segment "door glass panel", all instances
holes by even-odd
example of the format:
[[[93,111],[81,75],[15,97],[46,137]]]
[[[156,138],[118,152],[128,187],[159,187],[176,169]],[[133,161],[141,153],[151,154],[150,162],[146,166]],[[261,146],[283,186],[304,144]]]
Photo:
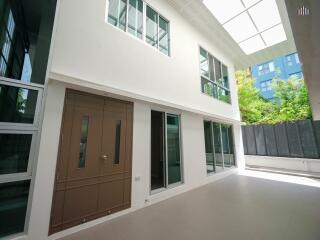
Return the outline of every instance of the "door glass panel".
[[[8,183],[0,184],[0,238],[9,235],[25,231],[24,230],[24,226],[26,214],[29,193],[30,181],[21,181],[17,182],[12,182]]]
[[[234,149],[233,132],[233,130],[232,126],[228,126],[228,134],[229,146],[229,150],[230,164],[231,166],[235,166],[235,162]]]
[[[28,165],[29,159],[30,147],[31,149],[32,134],[16,134],[0,133],[0,174],[11,174],[16,173],[27,172]]]
[[[221,169],[223,165],[223,159],[222,152],[221,141],[220,128],[220,124],[216,123],[213,123],[214,142],[214,145],[216,165],[217,169]]]
[[[148,6],[147,5],[146,16],[146,40],[148,44],[157,48],[158,46],[158,13]]]
[[[38,93],[36,90],[32,90],[18,87],[3,85],[0,84],[0,122],[23,123],[33,123],[35,114]]]
[[[169,47],[169,22],[160,16],[159,19],[159,50],[164,53],[164,54],[169,55],[170,50]]]
[[[84,168],[85,166],[86,156],[87,140],[88,136],[89,118],[88,116],[83,116],[82,120],[81,129],[80,145],[79,160],[78,167],[80,168]]]
[[[181,182],[181,168],[180,147],[180,133],[179,120],[179,116],[175,115],[169,115],[168,113],[167,118],[167,154],[168,158],[167,162],[168,168],[168,183],[169,185],[174,183]]]
[[[114,160],[114,164],[119,164],[120,158],[120,144],[121,128],[121,120],[119,120],[116,122],[116,126],[115,143],[115,149]]]
[[[207,169],[207,173],[210,173],[215,171],[214,157],[213,144],[212,131],[211,122],[205,121],[204,122],[204,128],[205,142],[206,160]]]
[[[165,177],[166,179],[165,172],[166,170],[165,165],[164,142],[164,112],[152,111],[151,114],[151,191],[156,189],[165,187]]]
[[[143,4],[142,0],[129,0],[128,17],[128,32],[137,37],[141,39],[142,39],[143,25]]]
[[[230,152],[229,147],[228,130],[228,125],[222,124],[221,124],[222,142],[224,158],[224,167],[230,167]]]

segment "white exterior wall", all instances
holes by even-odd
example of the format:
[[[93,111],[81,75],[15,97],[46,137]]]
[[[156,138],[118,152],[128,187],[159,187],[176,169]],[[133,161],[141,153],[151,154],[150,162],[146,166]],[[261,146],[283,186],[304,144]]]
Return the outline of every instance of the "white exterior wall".
[[[203,119],[232,123],[234,127],[235,147],[238,168],[244,168],[244,163],[239,112],[238,108],[233,64],[224,53],[211,44],[209,40],[194,28],[174,9],[164,0],[148,0],[147,2],[156,10],[170,21],[171,49],[171,57],[167,56],[138,39],[112,26],[105,22],[106,11],[106,0],[59,0],[55,29],[53,40],[52,63],[49,69],[50,79],[45,107],[38,162],[35,168],[34,190],[27,234],[17,238],[27,240],[38,240],[55,239],[83,229],[138,209],[226,176],[236,171],[235,169],[220,173],[207,176],[203,127]],[[132,192],[132,207],[127,210],[83,224],[48,237],[48,232],[59,141],[60,129],[63,110],[64,97],[66,88],[71,88],[107,96],[121,98],[134,102]],[[182,156],[184,184],[153,195],[150,194],[150,143],[151,109],[169,111],[181,114]],[[229,71],[232,106],[201,93],[201,87],[199,61],[199,46],[203,47],[229,67]]]

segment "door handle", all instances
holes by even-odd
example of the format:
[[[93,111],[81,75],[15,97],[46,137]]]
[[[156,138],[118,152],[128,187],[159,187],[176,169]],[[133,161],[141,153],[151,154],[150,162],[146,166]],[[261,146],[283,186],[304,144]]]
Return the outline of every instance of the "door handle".
[[[102,155],[101,158],[106,161],[107,159],[108,161],[108,156],[106,155]]]

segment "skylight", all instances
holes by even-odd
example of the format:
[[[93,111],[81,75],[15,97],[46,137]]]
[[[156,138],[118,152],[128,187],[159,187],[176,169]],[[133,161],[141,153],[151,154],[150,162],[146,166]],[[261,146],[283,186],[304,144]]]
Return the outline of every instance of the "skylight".
[[[203,2],[225,29],[231,36],[244,52],[248,55],[287,40],[287,38],[282,24],[278,8],[275,0],[203,0]]]

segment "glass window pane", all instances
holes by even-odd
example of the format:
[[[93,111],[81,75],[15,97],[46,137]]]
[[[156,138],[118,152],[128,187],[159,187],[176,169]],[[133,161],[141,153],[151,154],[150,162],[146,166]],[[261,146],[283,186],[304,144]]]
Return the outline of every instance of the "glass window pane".
[[[235,162],[234,149],[233,132],[233,128],[232,126],[228,126],[228,134],[229,146],[229,150],[230,164],[231,166],[235,166]]]
[[[20,182],[15,182],[0,184],[0,238],[13,234],[23,232],[24,230],[25,220],[29,193],[30,181],[18,181]]]
[[[158,13],[148,6],[147,5],[146,16],[146,39],[147,43],[157,48],[158,46]]]
[[[205,77],[209,78],[209,62],[207,50],[206,52],[204,49],[200,48],[200,65],[201,75],[203,76],[207,76]]]
[[[121,129],[121,120],[118,120],[116,123],[115,140],[115,149],[114,160],[114,164],[119,164],[120,160],[120,145]]]
[[[24,82],[29,82],[41,84],[44,84],[46,72],[52,31],[56,5],[56,1],[30,0],[19,1],[1,0],[2,3],[0,13],[1,18],[0,27],[0,50],[4,58],[0,60],[0,76],[20,80]],[[31,10],[29,6],[37,6],[35,11]],[[24,64],[28,54],[28,64]],[[23,72],[28,74],[22,77]]]
[[[165,147],[164,140],[165,136],[164,127],[164,113],[156,111],[151,111],[151,190],[162,188],[166,186],[166,171],[165,156],[164,145]]]
[[[89,125],[89,117],[87,116],[83,116],[82,120],[81,129],[80,146],[79,157],[79,161],[78,166],[79,168],[83,168],[85,167],[86,153],[87,142]]]
[[[128,32],[137,37],[141,39],[142,39],[143,25],[143,4],[142,0],[129,0],[128,17]]]
[[[228,72],[228,68],[223,64],[222,63],[222,67],[223,81],[223,86],[228,89],[229,89],[229,83]]]
[[[205,145],[206,157],[207,173],[214,172],[215,170],[214,158],[213,143],[212,130],[211,126],[211,122],[205,121],[204,122],[204,127]]]
[[[32,138],[32,134],[18,134],[0,133],[0,174],[11,174],[16,173],[27,172],[30,151]]]
[[[224,101],[222,102],[230,103],[230,92],[220,87],[218,87],[219,100]]]
[[[108,22],[113,25],[116,26],[118,26],[118,13],[120,0],[109,0],[108,11]]]
[[[170,51],[169,34],[169,23],[168,21],[164,19],[160,16],[159,19],[159,47],[160,51],[166,54],[167,55],[169,55]]]
[[[226,167],[230,167],[231,164],[230,159],[230,154],[228,134],[228,125],[222,124],[221,124],[222,142],[224,158],[224,166]]]
[[[216,167],[217,169],[221,169],[223,165],[222,149],[221,142],[220,124],[218,123],[213,123],[214,142],[215,158],[216,163]]]
[[[217,89],[216,84],[213,83],[204,78],[200,78],[202,79],[202,92],[208,95],[216,98],[217,96]]]
[[[215,58],[214,59],[215,71],[216,81],[218,84],[223,85],[223,81],[221,71],[221,62],[219,61]]]
[[[181,169],[180,148],[180,137],[179,120],[179,116],[175,115],[169,115],[168,113],[167,118],[167,152],[168,160],[167,158],[168,174],[168,183],[169,185],[174,183],[181,182],[182,178],[181,177]]]
[[[12,86],[2,85],[0,83],[0,122],[28,123],[33,123],[36,107],[38,92],[35,90],[31,90]]]

